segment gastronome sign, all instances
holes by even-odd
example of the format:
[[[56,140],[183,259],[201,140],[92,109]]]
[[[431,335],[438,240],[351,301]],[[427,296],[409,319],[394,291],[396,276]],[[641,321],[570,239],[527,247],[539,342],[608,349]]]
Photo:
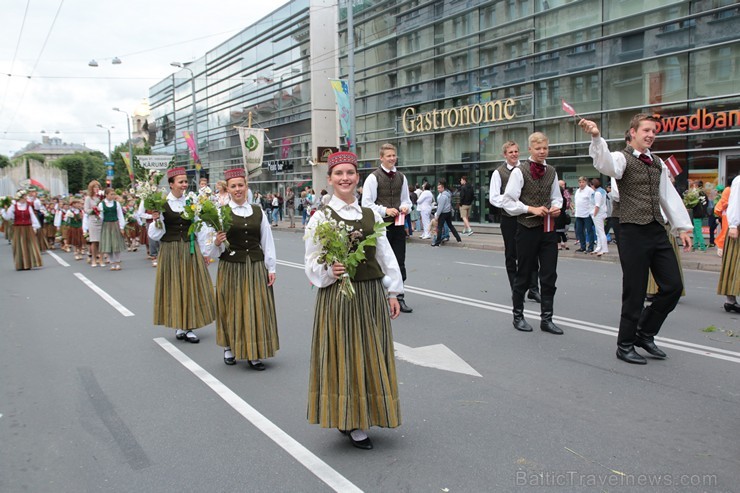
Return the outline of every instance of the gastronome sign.
[[[515,106],[516,102],[511,98],[504,100],[498,100],[446,109],[431,111],[417,114],[415,108],[407,107],[403,112],[402,124],[405,133],[410,134],[448,128],[454,128],[512,119],[516,117]]]

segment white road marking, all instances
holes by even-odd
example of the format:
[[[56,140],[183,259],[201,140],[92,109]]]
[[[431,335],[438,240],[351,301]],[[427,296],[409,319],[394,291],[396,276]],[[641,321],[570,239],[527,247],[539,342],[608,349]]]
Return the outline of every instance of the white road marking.
[[[416,365],[481,377],[483,376],[465,362],[465,361],[443,344],[438,344],[414,348],[395,342],[394,345],[396,358]]]
[[[80,273],[75,273],[74,275],[118,311],[124,316],[127,317],[134,316],[134,313],[129,310],[117,301],[107,293],[96,285],[82,274]]]
[[[507,267],[500,266],[496,266],[481,264],[464,262],[456,261],[456,264],[473,266],[480,267],[497,269],[501,269],[505,270],[506,268]]]
[[[47,250],[46,254],[47,253],[53,258],[61,265],[65,267],[69,267],[70,265],[64,260],[53,252],[48,250]]]
[[[235,410],[305,467],[333,490],[339,492],[362,492],[359,488],[282,430],[225,385],[205,370],[164,338],[157,338],[153,340],[197,377]]]

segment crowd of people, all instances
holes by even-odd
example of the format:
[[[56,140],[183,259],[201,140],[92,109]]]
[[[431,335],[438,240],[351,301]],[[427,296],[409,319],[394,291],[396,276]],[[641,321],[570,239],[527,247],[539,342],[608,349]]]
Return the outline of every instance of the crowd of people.
[[[160,177],[153,175],[149,184],[119,195],[93,180],[85,193],[64,199],[41,200],[36,192],[23,190],[2,201],[3,228],[12,245],[16,270],[26,270],[42,266],[41,251],[57,246],[94,267],[110,263],[111,271],[121,270],[121,252],[143,246],[156,269],[153,324],[173,329],[176,340],[198,344],[197,330],[216,322],[216,340],[227,366],[243,359],[251,369],[263,372],[280,347],[274,293],[277,257],[272,231],[282,211],[279,194],[251,194],[244,168],[228,169],[213,194],[206,179],[199,184],[198,193],[189,193],[186,169],[177,167],[167,170],[168,189],[158,206],[136,193],[140,189],[155,191]],[[309,422],[341,431],[359,449],[374,447],[366,431],[372,426],[394,428],[401,424],[391,322],[402,313],[413,313],[404,296],[407,236],[411,233],[410,221],[423,230],[422,237],[439,246],[446,226],[457,241],[473,232],[467,218],[472,202],[466,177],[462,179],[459,192],[464,228],[459,234],[451,220],[452,200],[445,180],[438,180],[436,201],[427,182],[412,188],[397,166],[396,147],[387,143],[380,148],[379,165],[361,184],[355,153],[335,152],[328,159],[328,182],[333,193],[306,188],[297,194],[287,191],[284,206],[300,214],[305,231],[305,274],[318,289],[314,314],[307,410]],[[492,172],[489,202],[502,210],[501,228],[512,301],[513,328],[525,333],[534,330],[524,317],[524,296],[540,303],[540,330],[554,335],[564,334],[553,320],[559,250],[568,247],[562,236],[573,214],[580,251],[602,256],[608,252],[607,231],[618,233],[623,295],[616,355],[622,362],[647,364],[637,347],[659,360],[667,356],[654,340],[684,290],[678,248],[692,249],[691,231],[696,235],[696,212],[691,220],[686,203],[673,186],[667,167],[651,150],[656,135],[654,118],[640,113],[632,118],[624,150],[610,151],[595,121],[581,120],[579,124],[592,140],[589,150],[595,169],[613,180],[605,190],[598,179],[579,178],[579,188],[572,195],[553,166],[548,164],[549,138],[539,131],[528,136],[528,160],[520,160],[518,143],[509,140],[502,148],[504,162]],[[726,311],[740,312],[740,247],[737,240],[740,221],[740,176],[724,189],[713,210],[721,217],[721,233],[715,240],[723,259],[718,288]],[[353,245],[364,244],[361,258],[335,254],[337,237]],[[216,219],[206,223],[194,211],[206,216],[206,204],[216,211]],[[216,283],[210,278],[208,263],[219,259]],[[286,213],[291,228],[296,226],[294,213]]]

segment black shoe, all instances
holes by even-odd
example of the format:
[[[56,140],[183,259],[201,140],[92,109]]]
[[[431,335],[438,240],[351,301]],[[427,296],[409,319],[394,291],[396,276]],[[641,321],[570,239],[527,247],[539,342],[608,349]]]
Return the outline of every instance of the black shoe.
[[[186,338],[186,333],[184,332],[180,332],[182,333],[176,333],[176,339],[179,340],[185,340]]]
[[[578,249],[574,251],[580,253],[587,251],[585,249],[581,248]]]
[[[740,306],[737,302],[733,303],[726,303],[728,302],[724,303],[724,308],[726,312],[729,312],[734,311],[740,313]]]
[[[227,357],[225,356],[226,350],[224,350],[224,363],[227,365],[235,365],[236,363],[235,358],[234,356],[230,357]]]
[[[651,303],[654,301],[654,295],[648,295],[645,297],[645,301]]]
[[[532,326],[523,318],[525,317],[519,317],[515,316],[513,320],[513,325],[515,329],[520,331],[527,332],[532,332],[533,330]]]
[[[403,298],[400,298],[397,300],[400,306],[400,311],[403,313],[412,313],[413,311],[414,310],[407,306]]]
[[[618,347],[616,353],[617,358],[628,363],[634,364],[643,365],[647,364],[647,360],[642,356],[635,351],[633,346],[628,351]]]
[[[541,322],[540,327],[542,331],[557,335],[563,335],[563,330],[561,329],[550,320],[543,319]]]
[[[640,347],[656,358],[660,358],[662,359],[667,357],[666,353],[659,348],[657,346],[654,342],[638,338],[635,342],[635,346]]]
[[[266,368],[262,362],[258,360],[257,361],[253,363],[254,362],[248,360],[249,367],[257,371],[264,371]]]
[[[369,436],[362,440],[354,440],[351,434],[351,431],[341,431],[349,437],[351,444],[357,448],[365,450],[369,450],[373,448],[373,445],[369,437]]]
[[[431,246],[434,247],[439,247],[440,245],[440,243],[432,243]]]
[[[527,298],[536,302],[537,303],[541,303],[541,296],[539,292],[530,290],[528,293]]]
[[[194,343],[199,343],[199,338],[194,332],[189,330],[189,331],[185,332],[184,337],[184,338],[187,342]]]

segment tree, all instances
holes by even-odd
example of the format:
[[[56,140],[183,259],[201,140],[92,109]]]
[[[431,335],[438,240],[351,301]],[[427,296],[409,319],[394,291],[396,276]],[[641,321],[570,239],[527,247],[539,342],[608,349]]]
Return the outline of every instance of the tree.
[[[10,165],[11,164],[10,160],[7,156],[0,154],[0,169],[4,168]]]
[[[125,153],[129,152],[128,144],[124,142],[116,146],[113,151],[114,173],[114,178],[112,184],[113,188],[120,188],[127,189],[132,186],[128,170],[120,153]],[[137,160],[134,159],[133,167],[134,175],[134,179],[145,181],[147,178],[147,170],[139,165]],[[142,147],[133,146],[134,156],[139,155],[146,155],[150,154],[151,148],[149,144],[145,142]]]
[[[86,190],[88,183],[93,180],[98,180],[101,184],[105,183],[105,167],[104,163],[105,159],[102,153],[96,151],[94,152],[79,152],[66,156],[61,157],[54,162],[58,167],[67,171],[68,183],[70,194],[75,194],[82,190]]]

